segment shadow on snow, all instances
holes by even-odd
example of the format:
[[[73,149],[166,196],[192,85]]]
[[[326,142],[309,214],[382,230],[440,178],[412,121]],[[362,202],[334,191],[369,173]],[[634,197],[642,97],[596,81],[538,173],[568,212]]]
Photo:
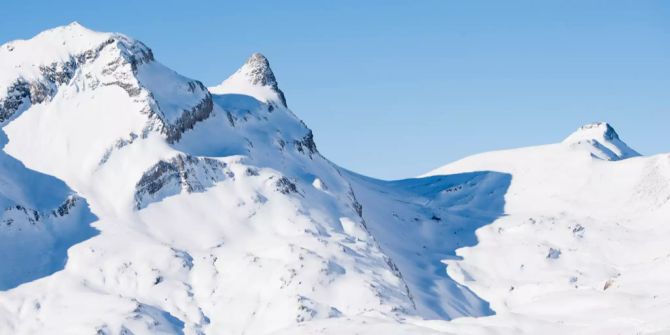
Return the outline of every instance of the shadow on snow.
[[[52,274],[64,268],[67,258],[68,248],[99,233],[90,224],[98,219],[92,214],[85,200],[74,195],[73,191],[62,181],[54,177],[29,169],[16,159],[0,150],[0,291],[11,289],[20,285]],[[0,146],[4,147],[7,142],[7,138],[4,132],[0,132]]]
[[[448,320],[464,316],[485,316],[495,314],[487,302],[448,276],[444,260],[457,260],[456,249],[475,246],[478,242],[475,234],[476,230],[493,222],[504,214],[505,196],[512,179],[510,174],[486,171],[392,181],[383,181],[344,171],[351,181],[356,195],[363,208],[363,215],[368,228],[383,249],[398,267],[407,285],[419,315],[425,318]]]

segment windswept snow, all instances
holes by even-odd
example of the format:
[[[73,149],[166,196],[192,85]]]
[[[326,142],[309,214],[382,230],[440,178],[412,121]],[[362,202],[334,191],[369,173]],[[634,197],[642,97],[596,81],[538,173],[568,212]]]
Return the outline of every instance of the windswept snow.
[[[417,334],[474,334],[657,333],[670,330],[667,314],[670,291],[664,284],[670,271],[670,230],[665,226],[670,200],[670,155],[643,157],[625,144],[611,126],[603,122],[584,126],[561,143],[478,155],[444,166],[422,177],[396,181],[379,181],[341,168],[320,155],[312,132],[290,109],[266,58],[254,53],[241,68],[217,86],[208,89],[198,81],[183,76],[160,64],[147,46],[122,34],[93,32],[75,23],[44,32],[29,40],[10,42],[0,47],[0,123],[4,137],[0,154],[0,204],[3,208],[0,235],[0,333],[17,334]]]

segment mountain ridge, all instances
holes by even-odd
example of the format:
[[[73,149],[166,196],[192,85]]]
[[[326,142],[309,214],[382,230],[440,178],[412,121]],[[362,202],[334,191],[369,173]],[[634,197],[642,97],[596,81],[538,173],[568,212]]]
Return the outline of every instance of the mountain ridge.
[[[329,161],[318,151],[312,131],[289,109],[267,58],[255,52],[239,69],[219,85],[209,88],[160,64],[146,45],[122,35],[93,32],[76,23],[35,36],[37,42],[56,35],[47,45],[56,61],[18,57],[32,41],[13,41],[0,47],[1,64],[20,64],[29,70],[1,72],[0,101],[4,141],[0,159],[0,177],[12,181],[21,173],[40,175],[35,185],[19,185],[13,189],[30,188],[34,193],[4,192],[8,207],[2,217],[15,217],[15,204],[40,203],[43,188],[53,183],[59,191],[39,213],[50,211],[60,219],[39,224],[28,221],[33,212],[26,207],[25,226],[38,228],[17,235],[0,225],[0,267],[19,276],[8,285],[0,280],[0,331],[21,334],[45,333],[53,329],[72,334],[177,334],[374,333],[405,334],[564,333],[587,329],[590,333],[637,329],[640,324],[625,317],[636,310],[622,308],[631,291],[647,313],[638,315],[656,329],[670,329],[663,317],[662,301],[652,297],[669,293],[651,289],[645,272],[663,273],[670,263],[655,256],[670,252],[660,241],[639,248],[639,263],[616,243],[637,244],[651,228],[659,235],[669,233],[661,224],[670,207],[670,160],[667,155],[643,157],[626,145],[608,123],[587,124],[560,143],[481,154],[448,164],[421,177],[388,182],[356,174]],[[44,265],[39,258],[56,248],[56,261]],[[591,322],[570,312],[569,308],[598,316]],[[64,242],[47,243],[56,236]]]

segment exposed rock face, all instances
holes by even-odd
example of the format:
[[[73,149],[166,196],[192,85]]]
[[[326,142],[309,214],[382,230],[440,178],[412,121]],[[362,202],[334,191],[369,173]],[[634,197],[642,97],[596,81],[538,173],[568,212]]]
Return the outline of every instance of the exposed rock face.
[[[168,142],[173,143],[177,142],[181,137],[183,133],[193,128],[196,123],[206,119],[211,115],[213,108],[213,103],[211,95],[200,81],[196,81],[192,84],[206,93],[204,99],[190,110],[185,110],[179,118],[173,124],[169,124],[164,127],[164,131],[167,135]]]
[[[71,84],[76,80],[78,84],[94,90],[98,86],[119,86],[132,97],[146,105],[144,112],[149,116],[143,135],[150,131],[157,131],[165,135],[170,143],[178,142],[182,133],[191,129],[198,122],[210,116],[213,106],[211,95],[201,82],[194,80],[189,81],[186,88],[186,94],[201,97],[198,102],[181,110],[181,115],[171,120],[161,108],[161,101],[157,100],[151,89],[144,85],[138,77],[138,71],[141,66],[155,61],[152,50],[140,42],[119,34],[112,34],[109,38],[98,46],[78,54],[70,55],[68,60],[54,62],[48,65],[40,65],[38,78],[31,80],[17,78],[7,89],[6,94],[0,94],[0,123],[7,121],[32,105],[51,100],[57,94],[60,86]],[[85,28],[78,26],[80,30]]]
[[[31,93],[30,86],[28,83],[21,81],[17,81],[9,87],[4,99],[0,99],[0,122],[4,122],[12,117],[16,112],[23,104],[31,102]]]
[[[299,193],[296,185],[292,181],[285,177],[281,177],[275,182],[276,190],[283,194]]]
[[[254,53],[247,61],[245,65],[249,68],[247,74],[250,78],[250,80],[253,85],[257,85],[270,86],[274,87],[278,85],[275,77],[270,67],[269,62],[265,56],[259,53]]]
[[[216,183],[227,178],[234,178],[234,174],[227,168],[227,164],[218,160],[209,158],[196,157],[188,155],[179,155],[167,161],[160,161],[144,174],[136,185],[135,202],[137,209],[141,209],[153,202],[159,201],[171,195],[179,194],[183,191],[190,193],[197,192],[202,192]]]
[[[15,81],[8,89],[5,98],[0,100],[0,123],[4,122],[12,117],[21,107],[26,108],[30,104],[38,104],[50,99],[57,93],[59,85],[65,84],[71,80],[77,67],[77,63],[73,59],[63,63],[54,63],[49,66],[40,66],[40,71],[44,79],[38,81],[28,82],[20,78]]]
[[[310,156],[318,152],[313,136],[313,133],[310,129],[307,134],[300,140],[296,140],[295,145],[297,150],[302,153],[306,153]]]
[[[284,107],[287,107],[286,99],[283,92],[279,88],[278,83],[272,70],[271,70],[269,62],[265,56],[259,53],[254,53],[247,61],[240,71],[241,71],[248,76],[250,83],[253,85],[267,86],[272,88],[278,95]]]
[[[86,64],[92,63],[98,59],[101,53],[110,51],[116,53],[115,60],[106,64],[101,74],[117,79],[104,81],[102,85],[118,85],[128,92],[130,96],[139,96],[140,88],[138,84],[130,81],[130,75],[122,70],[126,65],[132,72],[136,71],[138,66],[154,60],[152,51],[139,41],[135,41],[120,35],[115,35],[96,47],[79,54],[73,55],[67,60],[39,66],[40,77],[36,80],[28,81],[22,78],[18,78],[8,87],[5,97],[0,99],[0,123],[10,118],[21,108],[27,109],[29,104],[39,104],[52,98],[58,91],[59,86],[70,83],[77,71]],[[85,75],[93,87],[101,83],[89,73]]]

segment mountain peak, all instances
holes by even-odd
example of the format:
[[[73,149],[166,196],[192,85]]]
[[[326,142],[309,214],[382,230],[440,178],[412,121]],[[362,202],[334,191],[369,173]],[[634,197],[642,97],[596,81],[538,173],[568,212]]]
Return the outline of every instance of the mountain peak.
[[[67,25],[57,27],[44,31],[29,39],[9,41],[0,47],[0,74],[0,92],[3,93],[14,85],[18,79],[29,82],[37,81],[43,77],[44,69],[64,64],[70,64],[83,61],[98,54],[106,46],[118,44],[118,49],[124,49],[122,53],[126,55],[140,54],[147,59],[152,59],[151,50],[138,41],[118,33],[99,32],[88,29],[75,21]]]
[[[42,41],[39,43],[50,43],[66,45],[72,43],[93,42],[98,43],[99,40],[107,38],[117,34],[105,32],[100,32],[92,30],[82,25],[78,21],[74,21],[66,25],[56,27],[42,32],[32,39]]]
[[[250,81],[253,85],[272,86],[277,86],[276,78],[271,68],[268,60],[265,56],[260,53],[253,53],[248,59],[244,65],[240,70],[244,72],[248,76]]]
[[[62,27],[66,29],[78,30],[93,31],[82,25],[77,21],[74,21],[65,26]]]
[[[52,29],[45,31],[45,33],[52,32],[56,32],[58,31],[63,32],[67,32],[71,34],[75,34],[75,36],[79,36],[80,38],[84,36],[91,35],[98,35],[100,36],[105,35],[110,36],[115,35],[119,35],[114,33],[108,32],[102,32],[91,29],[81,24],[77,21],[74,21],[66,25],[57,27]]]
[[[596,122],[583,125],[565,139],[563,143],[575,148],[584,148],[591,152],[592,157],[607,160],[619,160],[639,156],[641,155],[631,148],[620,139],[619,135],[609,123],[605,122]]]
[[[603,139],[611,141],[612,140],[619,139],[619,135],[615,130],[609,123],[605,122],[596,122],[592,123],[586,124],[579,128],[564,141],[572,142],[576,140],[585,139]]]
[[[242,66],[231,76],[218,86],[209,89],[215,93],[236,93],[247,94],[263,101],[278,100],[284,107],[288,107],[286,101],[284,94],[279,88],[278,83],[268,60],[263,54],[257,52],[252,54]]]

